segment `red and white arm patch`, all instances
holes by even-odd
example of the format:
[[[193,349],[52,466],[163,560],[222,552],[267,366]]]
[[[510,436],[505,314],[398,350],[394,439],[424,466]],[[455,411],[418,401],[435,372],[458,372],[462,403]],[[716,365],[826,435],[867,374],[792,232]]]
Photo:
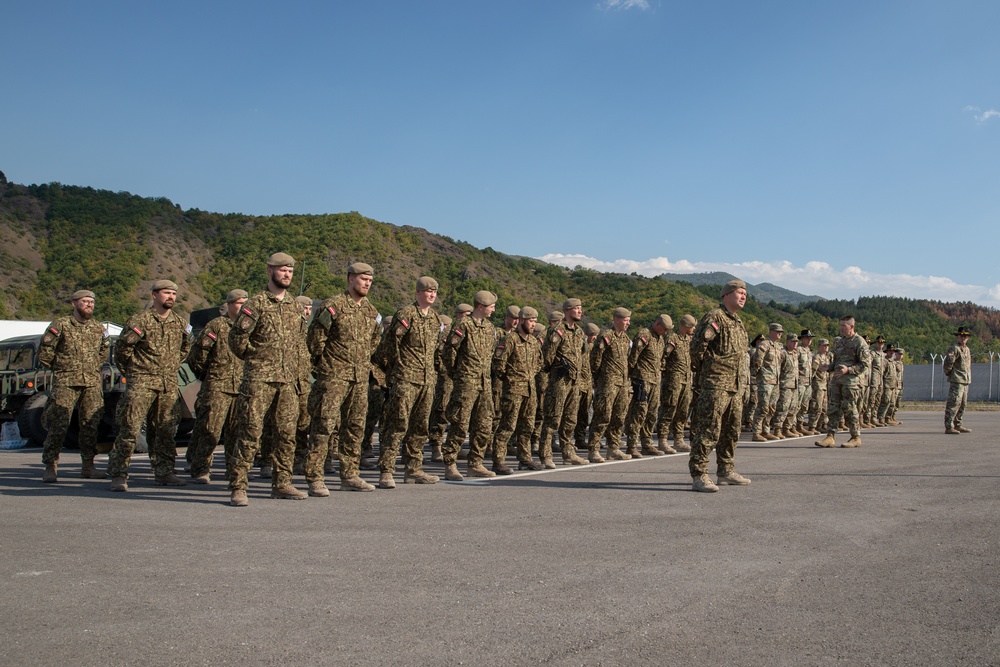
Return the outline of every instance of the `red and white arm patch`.
[[[211,332],[206,332],[206,335],[214,341],[218,340],[217,339],[217,335],[215,333]]]

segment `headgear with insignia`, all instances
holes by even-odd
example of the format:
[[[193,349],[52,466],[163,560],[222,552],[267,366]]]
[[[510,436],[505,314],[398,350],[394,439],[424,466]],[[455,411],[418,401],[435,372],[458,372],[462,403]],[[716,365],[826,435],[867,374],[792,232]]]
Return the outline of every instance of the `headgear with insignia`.
[[[267,266],[276,267],[295,267],[295,261],[293,257],[286,253],[282,252],[278,252],[271,255],[266,262]]]
[[[369,264],[362,262],[354,262],[348,266],[347,271],[348,275],[366,275],[373,276],[373,269]]]
[[[798,336],[800,339],[803,338],[813,338],[814,334],[809,330],[807,329],[803,329]]]
[[[233,303],[240,299],[248,298],[248,294],[245,290],[239,289],[234,289],[227,293],[225,300],[226,303]]]
[[[735,279],[728,282],[723,286],[721,294],[723,297],[730,293],[735,291],[739,289],[746,289],[746,284],[743,280]]]
[[[439,286],[437,281],[433,278],[428,276],[423,276],[418,279],[416,283],[416,291],[437,291]]]
[[[154,282],[151,287],[151,291],[154,292],[165,289],[169,290],[178,291],[178,286],[173,281],[165,279],[161,279]]]
[[[769,331],[774,331],[782,333],[784,332],[783,326],[779,323],[769,323]]]
[[[957,329],[955,336],[969,336],[971,335],[970,330],[966,327],[962,326]]]

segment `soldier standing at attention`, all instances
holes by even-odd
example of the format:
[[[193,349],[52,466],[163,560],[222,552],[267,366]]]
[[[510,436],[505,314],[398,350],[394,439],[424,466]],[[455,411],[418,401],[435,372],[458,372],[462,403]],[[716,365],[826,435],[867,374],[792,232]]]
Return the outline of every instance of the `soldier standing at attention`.
[[[195,406],[196,419],[189,447],[191,454],[191,468],[190,473],[194,483],[205,484],[210,483],[210,470],[214,452],[225,428],[228,435],[224,444],[225,466],[228,479],[232,471],[233,437],[236,426],[232,419],[232,408],[238,395],[243,373],[243,361],[233,354],[228,342],[229,332],[241,308],[249,296],[243,289],[234,289],[227,294],[222,315],[210,321],[192,346],[186,362],[198,378],[202,381]]]
[[[666,454],[690,451],[690,446],[684,441],[684,431],[688,420],[692,398],[692,378],[690,348],[692,335],[698,321],[690,314],[686,314],[681,318],[680,330],[667,334],[664,348],[661,379],[661,398],[657,428],[659,449]],[[668,436],[674,441],[673,448],[668,444]]]
[[[497,297],[489,291],[481,290],[475,294],[472,314],[454,325],[445,344],[443,358],[454,384],[448,408],[449,432],[442,451],[448,480],[459,481],[463,479],[457,468],[457,456],[467,436],[471,432],[470,446],[467,461],[467,474],[476,477],[492,477],[496,475],[481,464],[493,434],[493,408],[491,374],[492,362],[497,343],[496,327],[488,320],[494,310]]]
[[[751,375],[754,379],[758,398],[752,425],[753,436],[751,441],[758,442],[781,439],[778,434],[770,432],[770,421],[776,409],[779,393],[779,384],[780,366],[784,351],[780,342],[784,332],[781,323],[770,323],[768,337],[760,342],[751,360]]]
[[[779,368],[779,397],[772,425],[771,432],[780,437],[785,438],[794,437],[801,434],[793,428],[792,422],[797,411],[798,380],[799,374],[798,363],[798,336],[793,333],[789,333],[786,338],[784,351]]]
[[[95,294],[88,290],[78,290],[71,296],[72,314],[53,321],[47,328],[39,346],[38,362],[53,371],[54,379],[52,389],[45,409],[48,432],[44,443],[42,461],[45,467],[42,478],[43,483],[56,483],[58,461],[74,409],[77,410],[80,427],[79,442],[82,463],[80,478],[103,479],[107,475],[94,468],[98,428],[104,412],[104,401],[100,370],[108,355],[109,341],[103,326],[94,320]]]
[[[870,364],[870,354],[868,346],[860,335],[855,332],[855,320],[853,316],[847,315],[840,318],[839,328],[841,336],[836,340],[830,370],[832,380],[830,384],[828,402],[829,427],[827,435],[823,440],[814,442],[817,447],[833,447],[835,443],[834,437],[842,422],[846,421],[852,437],[841,447],[856,447],[861,445],[859,417],[857,407],[857,397],[861,390],[860,379]]]
[[[362,443],[362,455],[361,468],[367,470],[377,469],[377,459],[374,455],[374,449],[372,441],[376,426],[381,424],[380,429],[380,439],[385,438],[383,414],[387,401],[388,389],[385,372],[375,364],[371,364],[369,377],[368,400],[368,406]],[[380,343],[390,328],[392,320],[392,316],[384,316],[381,321]]]
[[[622,307],[614,309],[612,327],[603,331],[598,337],[590,353],[592,369],[594,373],[594,414],[590,429],[588,444],[590,462],[598,463],[604,460],[600,454],[601,438],[607,433],[607,458],[613,460],[629,460],[633,453],[622,453],[621,448],[621,436],[629,403],[631,389],[628,374],[628,359],[631,341],[626,332],[630,324],[631,311]]]
[[[878,408],[881,402],[883,390],[883,377],[886,360],[884,353],[885,337],[879,334],[875,339],[870,351],[871,366],[869,380],[869,389],[865,409],[862,414],[862,427],[875,427],[878,420]]]
[[[156,280],[152,286],[152,307],[128,319],[115,347],[115,362],[126,378],[126,391],[118,410],[119,432],[109,458],[108,473],[112,478],[110,491],[123,492],[127,490],[128,469],[140,429],[149,417],[153,437],[149,453],[156,485],[182,486],[186,483],[174,473],[176,453],[175,435],[179,416],[175,409],[178,399],[178,371],[190,348],[185,321],[172,310],[177,296],[177,285],[170,280]]]
[[[890,422],[891,412],[890,407],[894,401],[894,397],[897,378],[897,367],[893,359],[895,348],[894,344],[890,343],[885,347],[885,364],[883,370],[883,385],[882,398],[879,407],[877,418],[876,426],[881,427],[889,426]]]
[[[496,366],[492,370],[492,391],[494,411],[494,437],[499,426],[501,412],[500,409],[500,402],[502,394],[503,383],[502,379],[498,376]],[[518,323],[518,318],[520,310],[519,306],[511,305],[505,311],[504,322],[501,328],[497,333],[498,341],[503,339],[509,334],[516,330]]]
[[[519,309],[517,329],[507,334],[497,346],[494,358],[494,368],[503,385],[499,425],[493,444],[493,472],[499,475],[513,474],[504,462],[509,441],[513,434],[516,439],[516,453],[519,464],[517,469],[540,470],[542,466],[533,461],[530,441],[534,426],[534,415],[537,405],[535,378],[541,367],[541,344],[532,333],[538,314],[535,309],[527,306]]]
[[[735,278],[722,288],[722,304],[702,317],[693,334],[691,352],[699,390],[693,423],[692,447],[689,459],[689,468],[693,481],[692,490],[702,492],[716,492],[720,489],[707,475],[710,453],[716,449],[718,485],[747,485],[752,481],[735,471],[735,452],[741,429],[742,407],[749,380],[749,371],[747,363],[748,335],[738,314],[743,308],[747,299],[746,284]]]
[[[825,426],[824,422],[826,418],[829,375],[828,371],[832,360],[832,356],[829,351],[830,345],[828,339],[821,338],[818,343],[818,352],[813,356],[812,365],[812,373],[811,394],[809,405],[808,427],[812,435],[818,434]]]
[[[434,362],[435,370],[437,374],[434,392],[434,397],[431,408],[428,433],[431,450],[431,461],[436,462],[444,461],[441,449],[446,434],[448,423],[445,414],[453,386],[444,364],[442,357],[444,345],[454,320],[446,315],[440,315],[443,327],[439,333]],[[457,309],[455,319],[459,319],[466,314],[471,313],[471,305],[467,313],[460,315]],[[460,304],[460,308],[467,304]]]
[[[600,328],[592,322],[585,325],[584,330],[586,337],[586,347],[584,355],[588,361],[581,366],[580,377],[578,381],[579,393],[579,403],[577,421],[574,431],[574,439],[576,448],[580,450],[587,450],[587,433],[590,422],[590,412],[593,395],[593,374],[589,359],[592,348],[600,332]],[[544,378],[545,374],[540,372],[539,377]]]
[[[233,472],[229,485],[232,506],[247,506],[248,475],[260,447],[265,419],[272,418],[275,430],[275,445],[272,460],[273,467],[271,497],[278,499],[305,499],[306,494],[293,487],[291,483],[299,405],[298,387],[302,349],[305,344],[302,308],[287,290],[292,282],[295,261],[290,255],[278,252],[267,259],[268,284],[266,289],[250,298],[242,307],[230,331],[229,342],[234,354],[244,360],[244,374],[234,410],[237,427]]]
[[[587,461],[577,456],[574,450],[573,437],[579,405],[579,383],[583,364],[589,363],[586,354],[586,335],[580,323],[582,316],[582,301],[571,297],[562,304],[564,319],[550,326],[543,345],[543,372],[547,373],[548,384],[543,404],[544,417],[539,447],[539,456],[545,468],[556,468],[552,459],[552,443],[558,433],[563,462],[575,465],[586,465]]]
[[[325,299],[308,329],[308,346],[316,378],[309,397],[309,412],[311,420],[311,436],[306,460],[305,473],[310,495],[324,497],[330,495],[324,481],[324,470],[329,450],[335,439],[340,461],[341,491],[373,491],[375,487],[360,478],[361,447],[367,410],[368,384],[372,356],[379,343],[378,312],[367,299],[373,280],[373,267],[357,261],[347,268],[347,292]]]
[[[379,489],[395,489],[393,476],[400,443],[404,445],[403,461],[405,466],[404,483],[431,484],[439,481],[438,476],[426,474],[422,469],[424,444],[427,440],[430,407],[433,399],[435,380],[434,358],[442,322],[438,313],[430,308],[437,298],[438,284],[434,278],[423,276],[416,281],[416,302],[399,310],[393,317],[391,328],[382,339],[372,361],[387,374],[387,381],[392,388],[387,404],[383,426],[385,439],[380,431]]]
[[[650,328],[643,328],[636,334],[628,356],[629,374],[632,384],[632,394],[625,423],[627,451],[634,456],[639,455],[661,456],[665,453],[654,447],[652,441],[660,403],[660,381],[666,335],[673,332],[673,324],[670,316],[661,313]]]
[[[799,334],[799,342],[797,350],[798,356],[798,386],[797,409],[794,421],[793,419],[794,428],[803,435],[815,435],[819,433],[812,433],[808,426],[808,413],[810,398],[812,393],[813,357],[811,346],[813,335],[807,328]]]

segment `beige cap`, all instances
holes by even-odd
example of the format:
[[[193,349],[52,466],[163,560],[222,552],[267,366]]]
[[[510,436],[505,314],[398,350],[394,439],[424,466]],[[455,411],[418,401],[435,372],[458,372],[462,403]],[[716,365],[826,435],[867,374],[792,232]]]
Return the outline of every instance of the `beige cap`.
[[[533,318],[537,319],[538,315],[538,311],[530,306],[526,306],[521,308],[517,316],[520,319],[529,319]]]
[[[296,297],[295,296],[295,301],[302,306],[313,306],[313,300],[305,295],[301,295]]]
[[[582,305],[581,300],[576,298],[569,298],[564,301],[562,305],[562,310],[566,310],[574,308]]]
[[[239,289],[234,289],[227,293],[225,300],[226,303],[233,303],[238,300],[248,298],[248,294],[245,290]]]
[[[474,309],[471,305],[464,303],[460,303],[455,309],[455,314],[465,314],[467,315],[472,313]]]
[[[488,290],[479,290],[474,296],[474,303],[486,306],[494,305],[497,300],[497,296]]]
[[[347,269],[348,275],[369,275],[373,276],[373,269],[369,264],[362,262],[356,262],[349,265]]]
[[[89,290],[78,290],[72,294],[71,299],[73,301],[84,298],[90,298],[96,300],[96,296],[94,292]]]
[[[587,336],[595,336],[600,333],[600,328],[594,323],[592,322],[587,324],[584,328],[584,332],[585,332]]]
[[[694,326],[698,324],[696,318],[689,314],[685,314],[681,320],[681,326]]]
[[[818,342],[818,345],[822,346],[823,345],[829,345],[830,343],[828,339],[824,338],[820,338]]]
[[[282,267],[286,266],[293,267],[295,266],[295,260],[288,254],[283,252],[279,252],[271,255],[266,262],[267,266],[278,267]]]
[[[510,317],[515,318],[520,317],[520,308],[514,305],[511,305],[506,309],[505,314]]]
[[[418,279],[416,283],[416,291],[428,291],[430,290],[437,291],[439,287],[438,283],[434,278],[427,276],[423,276]]]
[[[443,314],[438,316],[444,326],[446,326],[446,327],[451,325],[453,320],[450,316],[444,315]]]
[[[170,280],[165,279],[161,279],[154,282],[151,287],[151,291],[155,292],[164,289],[176,291],[178,290],[177,284]]]
[[[548,319],[549,323],[561,321],[565,319],[563,312],[559,311],[553,311],[548,315]]]
[[[613,312],[613,318],[631,318],[631,311],[623,307],[617,307]]]
[[[724,285],[722,290],[721,295],[724,296],[739,289],[746,289],[746,284],[743,280],[735,279],[728,282]]]
[[[670,316],[666,314],[660,314],[654,323],[654,324],[659,323],[663,328],[668,330],[673,329],[673,324],[672,320]]]
[[[546,326],[538,322],[536,322],[533,327],[532,332],[537,335],[541,335],[545,333],[546,329]]]
[[[769,331],[785,332],[784,331],[783,326],[779,323],[770,323],[769,326]]]

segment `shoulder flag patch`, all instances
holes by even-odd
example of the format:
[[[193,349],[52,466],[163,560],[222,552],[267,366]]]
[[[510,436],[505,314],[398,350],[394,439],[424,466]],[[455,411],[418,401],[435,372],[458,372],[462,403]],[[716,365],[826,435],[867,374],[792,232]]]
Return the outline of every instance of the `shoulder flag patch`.
[[[409,324],[405,318],[400,318],[399,323],[405,328],[409,328]]]
[[[141,336],[143,334],[142,330],[137,327],[132,327],[132,330],[137,334]]]
[[[333,306],[328,306],[327,309],[331,315],[332,316],[336,316],[337,312]]]
[[[54,327],[49,327],[49,331],[55,335],[59,335],[59,331]]]
[[[244,314],[252,316],[253,312],[248,307],[244,306],[243,306],[241,310]]]
[[[213,341],[216,340],[217,340],[217,336],[215,333],[211,332],[207,332],[207,336],[211,338]]]
[[[715,322],[711,322],[710,324],[716,331],[717,332],[719,331],[719,327],[717,323]]]

